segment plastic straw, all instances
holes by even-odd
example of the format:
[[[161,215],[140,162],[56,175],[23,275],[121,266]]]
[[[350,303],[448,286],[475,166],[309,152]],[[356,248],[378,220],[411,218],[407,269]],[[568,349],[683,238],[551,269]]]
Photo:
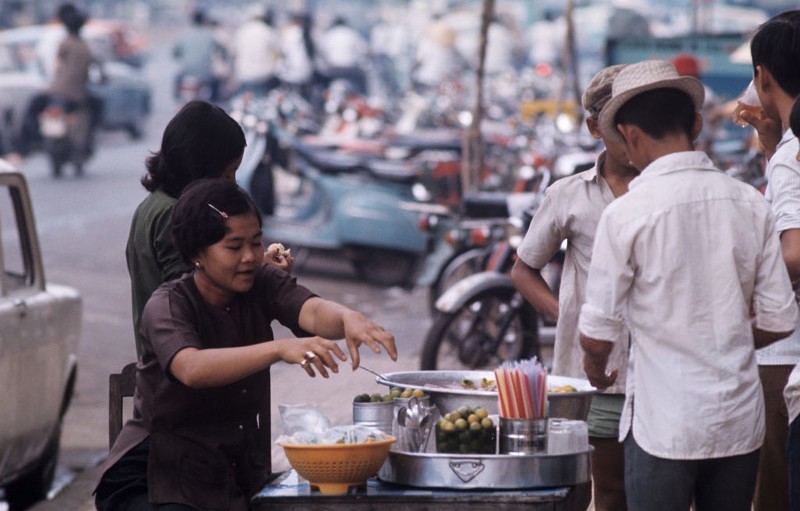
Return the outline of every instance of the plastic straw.
[[[505,418],[544,418],[546,413],[547,392],[546,387],[546,371],[540,362],[535,358],[519,361],[506,361],[494,371],[498,387],[498,396],[500,415]]]

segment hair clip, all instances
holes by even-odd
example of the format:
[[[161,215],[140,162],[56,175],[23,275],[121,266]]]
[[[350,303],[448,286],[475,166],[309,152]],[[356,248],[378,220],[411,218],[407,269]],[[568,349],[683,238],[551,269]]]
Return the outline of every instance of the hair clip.
[[[215,211],[224,219],[228,219],[228,214],[225,212],[220,210],[211,204],[209,203],[207,203],[208,206]]]

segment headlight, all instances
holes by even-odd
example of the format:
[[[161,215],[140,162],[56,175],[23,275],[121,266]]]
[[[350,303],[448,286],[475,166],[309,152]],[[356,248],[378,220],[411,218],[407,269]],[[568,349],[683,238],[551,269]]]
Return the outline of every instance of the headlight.
[[[414,198],[418,201],[423,202],[427,202],[432,199],[432,195],[422,183],[415,183],[412,187],[412,194]]]

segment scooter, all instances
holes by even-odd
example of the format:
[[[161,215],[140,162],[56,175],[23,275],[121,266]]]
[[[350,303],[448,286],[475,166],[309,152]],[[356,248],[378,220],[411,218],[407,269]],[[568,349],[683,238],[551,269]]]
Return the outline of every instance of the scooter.
[[[248,105],[238,104],[231,115],[243,126],[248,144],[236,180],[252,194],[265,219],[264,232],[268,240],[280,242],[287,246],[326,252],[349,260],[360,278],[379,285],[411,287],[421,261],[428,251],[429,237],[417,227],[420,208],[435,207],[437,202],[453,201],[458,168],[441,162],[459,161],[452,153],[453,140],[406,136],[394,138],[392,143],[401,148],[403,157],[391,159],[383,152],[356,153],[341,151],[339,147],[306,142],[301,134],[313,132],[312,121],[297,122],[305,117],[303,104],[284,95],[278,102],[274,96],[250,101]]]
[[[39,129],[43,143],[43,147],[50,160],[52,176],[60,177],[65,164],[70,163],[74,166],[75,174],[79,176],[84,173],[84,166],[90,155],[92,128],[92,115],[88,105],[79,105],[73,108],[69,108],[67,103],[52,97],[39,116]]]

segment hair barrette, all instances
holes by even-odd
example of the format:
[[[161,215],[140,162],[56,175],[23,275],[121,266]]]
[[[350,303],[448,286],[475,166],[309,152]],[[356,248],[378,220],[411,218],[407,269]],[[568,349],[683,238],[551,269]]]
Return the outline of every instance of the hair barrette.
[[[210,203],[207,203],[208,206],[216,212],[224,219],[228,219],[228,214],[225,212],[220,210]]]

